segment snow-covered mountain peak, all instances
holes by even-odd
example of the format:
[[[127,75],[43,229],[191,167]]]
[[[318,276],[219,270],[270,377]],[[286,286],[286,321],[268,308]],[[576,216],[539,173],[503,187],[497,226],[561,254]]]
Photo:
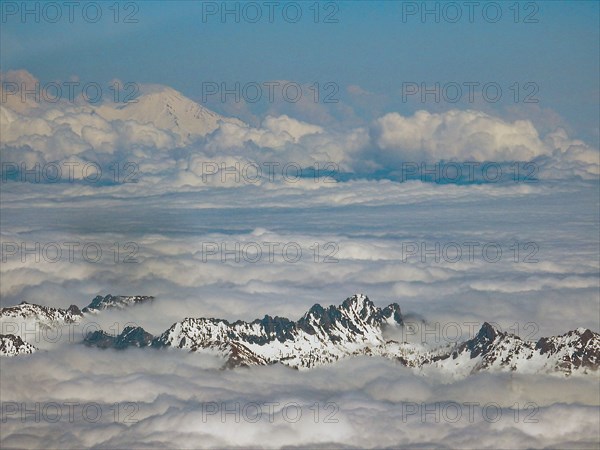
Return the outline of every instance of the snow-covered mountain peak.
[[[100,295],[96,296],[89,305],[82,310],[83,313],[87,313],[113,308],[122,309],[131,305],[154,301],[154,297],[150,296],[126,296],[120,295],[114,296],[109,294],[103,297]]]
[[[484,323],[478,332],[476,336],[477,336],[478,340],[483,341],[481,340],[488,341],[494,341],[498,335],[506,335],[506,333],[502,333],[495,327],[488,322],[484,322]]]
[[[119,105],[105,104],[97,108],[97,113],[107,120],[132,120],[144,124],[150,124],[160,129],[172,132],[179,138],[179,143],[183,145],[190,143],[194,139],[207,135],[218,128],[221,122],[245,125],[241,120],[222,116],[193,101],[174,89],[162,86],[153,88],[136,98],[134,102]]]
[[[11,334],[0,334],[0,356],[15,356],[25,354],[29,354],[34,353],[37,349],[32,345],[24,341],[21,337]]]
[[[16,318],[36,321],[42,326],[53,326],[56,324],[61,324],[74,323],[80,320],[82,316],[82,312],[75,304],[66,309],[54,308],[30,303],[23,301],[18,305],[4,308],[0,308],[0,320],[6,320],[12,318]]]
[[[360,294],[356,294],[346,299],[341,306],[347,310],[355,312],[364,317],[364,318],[375,313],[377,309],[373,303],[366,295]]]

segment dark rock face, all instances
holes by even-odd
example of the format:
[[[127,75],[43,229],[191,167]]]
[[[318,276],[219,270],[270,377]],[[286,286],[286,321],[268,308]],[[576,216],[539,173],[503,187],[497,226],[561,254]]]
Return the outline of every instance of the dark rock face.
[[[263,319],[258,319],[250,323],[260,326],[264,332],[262,336],[255,335],[247,333],[242,334],[248,342],[263,345],[276,339],[281,342],[288,340],[293,338],[293,332],[295,328],[295,323],[286,318],[274,317],[267,315],[265,315]],[[232,326],[245,324],[241,321],[237,321]],[[229,337],[233,338],[235,333],[230,333]]]
[[[484,355],[488,353],[492,347],[496,339],[506,335],[506,333],[500,333],[492,326],[489,323],[485,322],[477,334],[474,338],[465,342],[464,347],[469,350],[472,358],[476,357],[483,354]]]
[[[81,310],[75,305],[71,305],[67,310],[67,312],[75,316],[81,316],[83,315]]]
[[[246,367],[258,365],[267,365],[270,363],[263,358],[255,354],[242,344],[232,342],[229,356],[223,368],[228,369],[232,369],[238,367]]]
[[[146,347],[152,345],[153,336],[140,327],[126,327],[121,334],[114,336],[108,334],[103,331],[99,330],[89,334],[84,338],[84,343],[89,346],[93,346],[105,349],[106,348],[112,348],[121,350],[131,346],[138,347]]]
[[[596,371],[600,365],[600,343],[598,339],[598,334],[593,332],[589,329],[580,328],[569,332],[563,335],[546,338],[542,338],[536,343],[535,348],[540,354],[549,356],[557,354],[561,354],[560,368],[569,370],[571,369],[588,368]]]
[[[89,346],[95,346],[101,348],[110,348],[114,347],[116,337],[109,334],[101,330],[97,330],[88,334],[84,339],[84,343]]]
[[[392,303],[386,307],[382,310],[382,314],[383,318],[387,319],[391,317],[396,323],[401,325],[403,324],[403,320],[400,307],[397,303]]]

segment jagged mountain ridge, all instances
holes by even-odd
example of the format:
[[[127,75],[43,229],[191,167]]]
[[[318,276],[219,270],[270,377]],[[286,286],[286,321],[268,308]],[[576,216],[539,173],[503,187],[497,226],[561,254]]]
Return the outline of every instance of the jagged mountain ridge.
[[[523,340],[515,335],[501,332],[486,322],[474,337],[462,343],[433,348],[422,345],[384,339],[383,331],[387,326],[400,327],[403,323],[400,307],[395,303],[379,309],[365,295],[354,295],[338,306],[321,307],[318,303],[296,322],[285,318],[266,316],[251,322],[238,321],[231,323],[225,320],[204,318],[188,318],[174,324],[159,336],[153,337],[141,328],[126,330],[118,337],[99,332],[85,340],[88,345],[122,349],[129,346],[162,348],[170,347],[197,352],[217,353],[226,359],[225,368],[279,363],[298,369],[306,369],[335,362],[343,358],[362,355],[379,356],[395,360],[403,365],[425,373],[441,371],[462,377],[480,371],[518,371],[524,373],[585,373],[598,370],[600,362],[600,335],[584,328],[577,329],[560,336],[542,338],[536,342]]]
[[[53,327],[71,323],[77,323],[87,313],[91,313],[107,309],[114,308],[121,309],[132,305],[154,301],[154,296],[128,296],[118,295],[114,296],[109,294],[103,297],[100,295],[96,296],[87,306],[81,309],[76,305],[71,305],[65,309],[34,304],[24,301],[17,305],[9,307],[0,308],[0,320],[4,319],[15,318],[34,320],[41,326]]]
[[[151,343],[155,347],[175,347],[193,351],[210,350],[220,352],[228,357],[235,356],[239,361],[239,365],[245,365],[242,355],[249,355],[250,363],[256,360],[272,363],[281,362],[289,366],[307,368],[335,361],[345,356],[377,347],[385,343],[382,333],[382,328],[387,325],[400,325],[402,321],[400,307],[395,303],[383,309],[377,308],[365,295],[356,295],[349,298],[339,306],[329,306],[327,309],[316,303],[302,318],[295,322],[285,318],[267,316],[249,323],[241,321],[231,323],[218,319],[198,319],[188,318],[176,323]]]
[[[600,334],[584,328],[579,328],[558,336],[540,338],[538,341],[526,341],[515,335],[498,330],[486,322],[474,337],[445,352],[438,352],[431,360],[432,369],[454,373],[458,376],[482,371],[532,373],[548,373],[559,372],[567,375],[575,372],[586,373],[590,371],[597,371],[600,366]]]
[[[114,296],[109,294],[104,297],[100,295],[96,296],[88,306],[82,309],[83,313],[93,312],[113,308],[122,309],[129,306],[142,303],[154,301],[154,296],[124,296],[120,295]]]
[[[84,314],[76,305],[72,305],[68,308],[64,309],[33,304],[23,301],[18,305],[10,307],[0,308],[0,319],[16,318],[33,320],[41,326],[50,328],[66,324],[78,322]]]
[[[116,336],[111,335],[101,330],[97,330],[87,335],[85,339],[85,344],[102,348],[107,348],[124,349],[131,346],[144,347],[152,344],[153,336],[142,328],[129,326],[124,329],[123,332]]]
[[[387,340],[384,336],[387,327],[403,327],[403,318],[397,302],[380,309],[365,295],[359,294],[346,299],[341,305],[324,307],[316,303],[297,321],[267,315],[251,322],[204,318],[186,318],[155,337],[140,327],[128,327],[120,334],[116,336],[98,330],[84,338],[85,345],[103,348],[124,349],[130,347],[174,348],[219,355],[225,359],[225,368],[259,365],[281,364],[298,369],[306,369],[335,362],[344,358],[363,355],[385,357],[420,372],[444,372],[459,378],[481,371],[517,371],[521,373],[537,373],[584,374],[597,371],[600,364],[600,335],[582,327],[559,336],[541,338],[536,342],[523,340],[518,336],[500,331],[486,322],[473,338],[461,343],[432,348],[425,345]],[[0,319],[17,318],[34,321],[48,327],[77,322],[90,313],[95,314],[109,308],[120,308],[152,301],[154,296],[116,296],[96,296],[83,311],[74,305],[65,310],[26,303],[0,310]],[[18,336],[3,333],[0,355],[30,354],[37,349]]]
[[[0,308],[0,334],[5,340],[0,348],[0,356],[13,356],[19,354],[28,354],[33,352],[29,349],[37,349],[30,342],[26,342],[27,336],[33,333],[37,343],[46,330],[56,330],[68,325],[80,323],[86,316],[90,316],[104,310],[113,308],[122,309],[129,306],[153,301],[154,297],[150,296],[114,296],[109,294],[103,297],[98,295],[83,310],[74,304],[64,309],[34,304],[24,301],[15,306]],[[20,348],[23,350],[15,352],[13,348]]]

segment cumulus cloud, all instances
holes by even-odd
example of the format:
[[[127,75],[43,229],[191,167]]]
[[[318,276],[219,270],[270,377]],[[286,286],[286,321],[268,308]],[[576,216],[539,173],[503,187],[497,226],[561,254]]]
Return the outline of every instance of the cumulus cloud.
[[[516,121],[512,124],[479,112],[453,110],[446,113],[432,114],[425,111],[419,111],[409,118],[396,113],[390,113],[376,120],[373,129],[375,142],[383,150],[399,150],[408,159],[432,161],[445,159],[465,161],[508,160],[529,160],[544,153],[543,144],[532,124],[523,120]]]
[[[215,151],[226,149],[243,149],[246,143],[251,143],[259,147],[264,147],[276,149],[280,149],[287,144],[298,143],[303,136],[324,132],[322,127],[302,122],[284,115],[279,117],[267,116],[259,128],[255,128],[242,124],[223,124],[209,140],[207,144],[207,149]]]
[[[541,136],[530,120],[507,121],[490,113],[471,110],[452,110],[440,113],[418,111],[409,117],[394,112],[375,119],[369,127],[333,126],[318,125],[286,115],[268,115],[255,127],[238,120],[220,116],[197,104],[170,88],[156,85],[144,86],[135,103],[122,104],[106,101],[99,105],[87,103],[79,96],[76,101],[42,102],[27,108],[28,103],[16,102],[17,95],[9,95],[10,101],[0,106],[3,161],[12,161],[21,151],[23,160],[44,162],[77,158],[100,163],[117,159],[133,159],[144,165],[150,174],[162,176],[163,190],[175,178],[174,188],[199,187],[207,180],[197,168],[206,160],[226,164],[227,169],[235,169],[237,162],[254,163],[273,162],[284,165],[290,162],[311,168],[316,163],[335,162],[337,170],[365,176],[397,173],[405,162],[474,161],[485,162],[533,161],[540,168],[539,176],[543,178],[595,178],[600,172],[599,153],[584,142],[570,137],[562,127]],[[29,73],[7,74],[10,79],[34,79]],[[361,94],[360,87],[351,87],[350,92]]]
[[[25,147],[41,153],[47,161],[64,159],[91,151],[102,154],[112,154],[122,147],[131,151],[138,147],[171,148],[175,147],[175,140],[169,132],[147,125],[128,120],[109,122],[98,115],[89,107],[70,106],[58,109],[51,109],[34,117],[24,116],[1,106],[2,122],[1,129],[3,146],[16,147]]]
[[[599,153],[581,141],[570,139],[562,128],[542,138],[531,122],[527,120],[506,121],[483,112],[468,110],[452,110],[442,113],[431,113],[421,110],[408,117],[395,113],[390,113],[374,121],[371,131],[374,142],[384,153],[378,156],[387,164],[396,164],[402,161],[530,161],[546,157],[554,160],[548,165],[553,168],[561,167],[573,174],[598,175],[598,161]],[[553,170],[552,175],[557,176],[559,171]]]

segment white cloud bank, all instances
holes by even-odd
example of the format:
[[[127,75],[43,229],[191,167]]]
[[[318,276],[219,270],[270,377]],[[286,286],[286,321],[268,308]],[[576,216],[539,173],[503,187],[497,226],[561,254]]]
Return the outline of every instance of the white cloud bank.
[[[19,412],[8,415],[3,427],[2,447],[55,448],[249,448],[314,447],[331,448],[413,448],[417,447],[466,448],[525,448],[562,447],[593,448],[598,440],[598,385],[591,380],[538,378],[533,386],[527,378],[516,376],[478,376],[465,382],[441,385],[411,375],[396,363],[372,358],[359,358],[307,372],[299,372],[281,367],[256,368],[222,372],[214,370],[215,364],[205,357],[173,351],[157,357],[148,351],[115,352],[73,347],[57,353],[38,353],[27,359],[12,359],[3,376],[11,380],[11,388],[2,387],[3,402],[17,402]],[[102,417],[95,423],[83,420],[82,407],[74,407],[74,419],[70,424],[65,406],[62,423],[50,423],[54,410],[49,410],[36,424],[33,415],[21,423],[21,402],[31,408],[34,403],[62,405],[70,400],[82,405],[97,404],[102,408]],[[120,417],[115,421],[115,402],[120,403]],[[89,418],[97,415],[95,405],[88,410]]]
[[[335,162],[341,170],[367,175],[377,170],[397,171],[403,162],[472,161],[536,161],[540,167],[540,178],[596,178],[600,173],[599,152],[581,141],[571,138],[560,128],[542,137],[529,120],[508,121],[483,112],[468,110],[451,110],[443,113],[415,112],[411,117],[392,112],[374,120],[368,128],[326,127],[301,121],[286,115],[265,117],[259,127],[250,126],[236,119],[225,118],[197,104],[170,88],[149,86],[142,93],[137,102],[124,105],[106,102],[96,107],[79,98],[74,102],[43,103],[20,102],[18,94],[9,95],[0,107],[3,161],[37,161],[44,162],[74,158],[102,162],[116,157],[143,161],[150,173],[162,175],[166,180],[179,179],[177,185],[198,185],[196,166],[198,160],[240,161],[276,161],[282,164],[293,161],[307,168],[317,162]],[[31,83],[33,77],[25,72],[13,73],[7,78]]]

